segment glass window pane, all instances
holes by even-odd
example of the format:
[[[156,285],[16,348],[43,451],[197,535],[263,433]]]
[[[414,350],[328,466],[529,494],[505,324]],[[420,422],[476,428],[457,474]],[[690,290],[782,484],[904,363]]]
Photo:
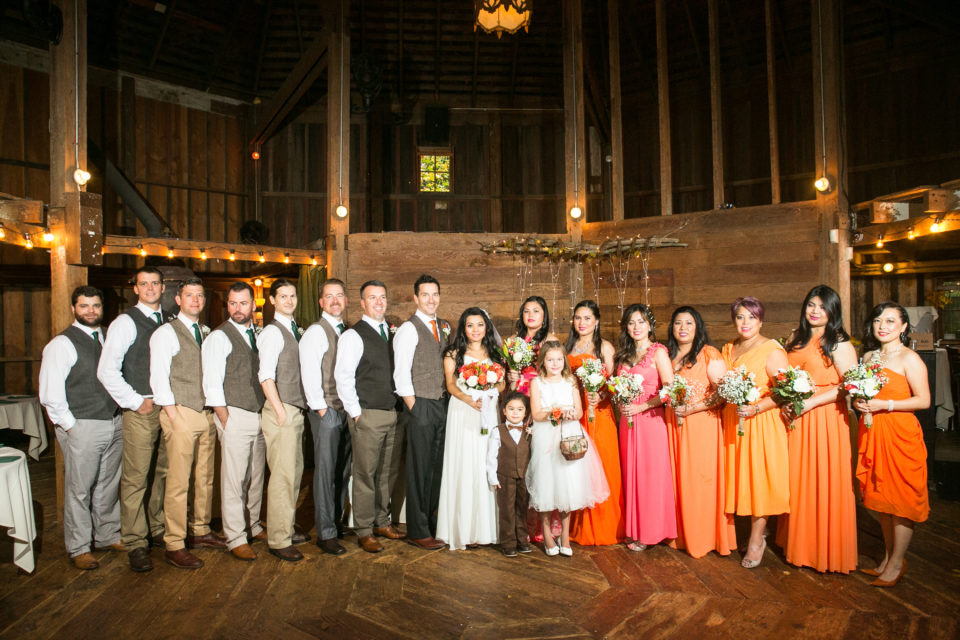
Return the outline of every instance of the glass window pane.
[[[449,172],[450,168],[450,156],[436,156],[436,170],[438,171]]]
[[[450,192],[450,181],[448,173],[437,173],[437,191],[444,192]]]

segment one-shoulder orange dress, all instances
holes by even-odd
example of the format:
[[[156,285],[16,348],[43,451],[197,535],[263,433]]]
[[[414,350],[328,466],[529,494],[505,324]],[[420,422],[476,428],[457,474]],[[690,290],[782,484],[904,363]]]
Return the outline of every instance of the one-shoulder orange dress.
[[[850,429],[845,400],[842,396],[835,402],[817,407],[803,414],[787,432],[789,459],[790,491],[790,513],[778,517],[777,543],[784,551],[788,562],[797,566],[808,566],[820,572],[833,571],[847,574],[856,569],[858,558],[855,498],[851,481],[852,465],[850,446]],[[816,385],[816,394],[838,385],[842,379],[834,366],[823,354],[819,340],[813,339],[805,346],[788,354],[789,365],[803,369],[811,375]]]
[[[672,407],[666,409],[668,442],[677,506],[677,538],[668,544],[672,547],[685,550],[694,558],[701,558],[711,551],[726,556],[737,547],[733,517],[725,512],[724,441],[720,406],[685,416],[681,426]],[[693,404],[716,393],[706,372],[710,361],[721,359],[721,353],[709,345],[702,349],[692,367],[684,367],[676,372],[695,388],[688,404]]]
[[[744,436],[737,435],[738,427],[737,407],[728,403],[723,411],[726,474],[725,493],[725,512],[739,515],[770,516],[789,512],[789,473],[786,429],[777,407],[744,419]],[[722,354],[729,370],[742,366],[754,374],[754,381],[761,393],[761,398],[770,395],[770,380],[766,370],[766,360],[773,350],[783,348],[776,340],[769,340],[736,358],[732,357],[733,343],[725,344]]]
[[[919,422],[912,412],[897,411],[891,412],[873,412],[873,427],[866,429],[862,416],[860,421],[858,462],[856,474],[865,507],[878,512],[890,514],[918,522],[926,521],[929,513],[926,458],[927,454]],[[882,400],[900,400],[913,396],[905,375],[884,368],[889,381],[875,398]]]

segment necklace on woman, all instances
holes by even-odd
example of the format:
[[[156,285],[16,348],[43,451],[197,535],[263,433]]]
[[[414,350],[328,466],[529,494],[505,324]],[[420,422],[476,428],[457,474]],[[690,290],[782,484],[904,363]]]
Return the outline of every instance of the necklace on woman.
[[[897,347],[887,352],[882,349],[878,349],[875,353],[872,359],[882,365],[885,365],[888,359],[898,354],[902,348],[902,343],[898,343]]]
[[[581,339],[578,339],[573,348],[572,353],[574,355],[578,355],[583,353],[592,352],[593,347],[593,343],[592,338],[588,341],[586,346],[581,346]]]

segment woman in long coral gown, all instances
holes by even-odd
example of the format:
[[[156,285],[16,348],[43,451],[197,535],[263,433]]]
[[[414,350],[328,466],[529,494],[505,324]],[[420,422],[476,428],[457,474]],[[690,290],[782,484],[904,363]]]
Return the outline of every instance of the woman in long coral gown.
[[[622,541],[624,536],[623,505],[617,426],[611,402],[605,393],[587,393],[581,386],[582,406],[593,407],[594,419],[589,420],[589,411],[585,410],[581,421],[599,454],[610,493],[607,499],[594,507],[574,512],[571,529],[571,539],[579,545],[612,545]],[[584,300],[576,304],[566,347],[571,370],[575,372],[587,360],[600,359],[609,375],[613,371],[614,351],[613,344],[601,338],[599,326],[600,314],[597,304],[591,300]]]
[[[766,547],[766,526],[768,517],[789,512],[789,477],[786,429],[777,406],[770,396],[770,383],[777,370],[788,366],[786,355],[779,342],[764,337],[759,333],[763,323],[764,307],[755,297],[738,298],[732,305],[731,313],[738,335],[737,339],[723,347],[722,355],[729,371],[743,365],[754,377],[754,382],[761,392],[756,402],[739,407],[729,404],[725,406],[723,415],[726,468],[725,492],[727,513],[742,516],[751,516],[751,532],[746,553],[740,563],[745,569],[759,566]],[[743,436],[738,435],[738,418],[744,418]]]
[[[672,315],[667,346],[675,374],[684,378],[690,385],[690,394],[682,405],[666,408],[668,441],[677,505],[677,538],[669,546],[686,550],[693,558],[699,558],[712,551],[725,556],[737,547],[733,517],[725,512],[724,457],[723,434],[720,405],[715,386],[726,370],[721,354],[709,344],[709,337],[700,314],[692,307],[684,306],[676,309]]]
[[[872,427],[867,428],[863,415],[860,420],[858,461],[856,475],[865,507],[877,512],[884,538],[885,550],[884,560],[874,569],[861,569],[865,573],[878,576],[873,586],[888,587],[896,585],[906,568],[905,556],[916,523],[925,521],[929,513],[927,482],[926,451],[920,426],[913,412],[927,408],[931,402],[926,368],[921,358],[906,346],[909,342],[909,319],[903,307],[893,302],[884,302],[874,308],[868,321],[864,342],[864,362],[881,362],[888,381],[877,396],[869,400],[857,400],[854,404],[857,411],[872,413]]]
[[[856,365],[857,355],[842,324],[842,306],[838,294],[827,285],[817,285],[805,297],[799,326],[787,347],[789,365],[803,369],[811,375],[816,386],[813,396],[803,402],[803,411],[799,417],[794,416],[790,404],[784,407],[786,419],[794,418],[792,429],[788,430],[790,486],[790,513],[778,517],[777,543],[784,551],[788,562],[797,566],[807,566],[821,572],[833,571],[845,574],[855,570],[858,561],[856,513],[851,474],[850,428],[845,399],[841,392],[842,374]]]

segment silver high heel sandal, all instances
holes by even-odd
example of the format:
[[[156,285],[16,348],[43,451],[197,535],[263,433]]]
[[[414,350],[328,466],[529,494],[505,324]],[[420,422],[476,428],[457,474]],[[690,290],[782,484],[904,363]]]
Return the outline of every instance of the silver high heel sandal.
[[[762,559],[765,552],[767,546],[766,539],[766,535],[763,536],[760,558],[756,560],[749,560],[745,558],[741,560],[741,566],[747,569],[753,569],[757,567],[762,563]]]

